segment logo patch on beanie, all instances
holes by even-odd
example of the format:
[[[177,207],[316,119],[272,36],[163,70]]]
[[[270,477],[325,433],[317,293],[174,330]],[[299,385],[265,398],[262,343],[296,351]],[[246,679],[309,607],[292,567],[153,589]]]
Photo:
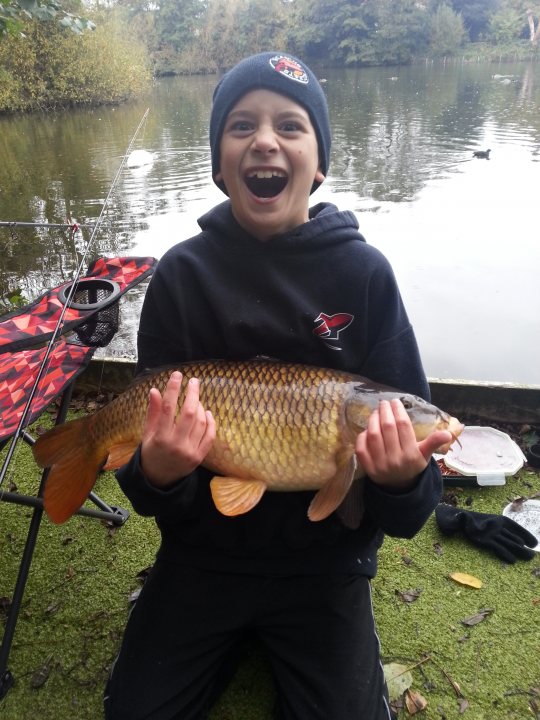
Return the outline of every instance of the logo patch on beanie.
[[[270,58],[269,62],[273,69],[280,73],[283,76],[302,84],[309,84],[309,78],[305,69],[298,61],[283,55],[277,55]]]

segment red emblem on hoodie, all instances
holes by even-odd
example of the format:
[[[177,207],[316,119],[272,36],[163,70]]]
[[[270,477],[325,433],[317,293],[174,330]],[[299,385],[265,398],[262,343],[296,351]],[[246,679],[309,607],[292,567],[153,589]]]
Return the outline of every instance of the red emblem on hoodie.
[[[314,328],[313,333],[321,339],[326,346],[334,350],[343,350],[339,343],[339,334],[353,322],[354,316],[348,313],[339,313],[331,315],[321,312],[314,322],[319,324]]]

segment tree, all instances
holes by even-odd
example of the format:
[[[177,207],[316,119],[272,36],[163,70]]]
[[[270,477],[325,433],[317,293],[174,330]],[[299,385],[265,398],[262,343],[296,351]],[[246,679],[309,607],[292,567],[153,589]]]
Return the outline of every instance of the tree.
[[[337,31],[340,38],[339,47],[343,54],[342,59],[346,64],[358,63],[376,65],[393,64],[403,64],[411,62],[414,56],[424,52],[428,43],[428,12],[415,0],[366,0],[362,3],[345,3],[353,10],[343,22],[342,31]]]
[[[177,51],[184,49],[195,41],[201,30],[201,22],[204,18],[207,3],[200,0],[183,0],[179,2],[175,0],[160,0],[156,21],[156,29],[159,42],[173,48]]]
[[[491,17],[489,25],[489,38],[492,43],[496,45],[508,44],[519,39],[522,32],[523,24],[523,16],[514,8],[508,7],[500,10]]]
[[[529,0],[500,0],[498,11],[490,19],[490,39],[494,44],[511,42],[521,38],[528,38],[532,44],[536,44],[540,36],[540,3]]]
[[[35,19],[25,21],[24,27],[25,35],[10,36],[0,44],[0,112],[8,112],[121,102],[137,97],[150,86],[151,76],[145,48],[131,36],[126,35],[122,26],[116,22],[101,23],[95,32],[79,34],[64,31],[56,22],[47,26]]]
[[[94,22],[67,11],[66,6],[59,0],[0,0],[0,37],[8,35],[16,35],[22,33],[22,20],[27,19],[35,19],[41,21],[47,21],[56,20],[61,26],[69,28],[78,35],[87,29],[94,29]]]
[[[430,51],[432,55],[443,57],[453,55],[462,45],[465,39],[465,31],[462,17],[445,4],[441,4],[430,17]]]
[[[487,33],[489,25],[490,16],[499,9],[500,0],[452,0],[451,4],[454,10],[462,16],[465,27],[469,35],[469,40],[474,41],[479,40],[483,34]]]
[[[527,8],[527,19],[530,32],[530,39],[531,43],[536,44],[540,36],[540,20],[537,20],[536,29],[535,28],[535,17],[533,9]]]

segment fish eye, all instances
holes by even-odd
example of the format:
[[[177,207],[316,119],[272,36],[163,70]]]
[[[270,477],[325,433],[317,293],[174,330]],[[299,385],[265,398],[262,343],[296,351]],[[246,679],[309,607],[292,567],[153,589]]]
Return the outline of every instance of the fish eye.
[[[411,400],[407,397],[405,396],[400,398],[401,403],[402,403],[406,410],[411,409],[412,409],[413,406]]]

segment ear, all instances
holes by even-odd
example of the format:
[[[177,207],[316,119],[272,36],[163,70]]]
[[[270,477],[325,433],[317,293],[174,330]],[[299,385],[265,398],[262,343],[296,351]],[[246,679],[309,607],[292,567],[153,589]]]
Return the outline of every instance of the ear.
[[[221,182],[223,179],[221,171],[219,171],[214,177],[214,182]]]
[[[316,172],[314,180],[319,183],[323,183],[325,179],[325,176],[320,169],[320,167],[319,167]]]

